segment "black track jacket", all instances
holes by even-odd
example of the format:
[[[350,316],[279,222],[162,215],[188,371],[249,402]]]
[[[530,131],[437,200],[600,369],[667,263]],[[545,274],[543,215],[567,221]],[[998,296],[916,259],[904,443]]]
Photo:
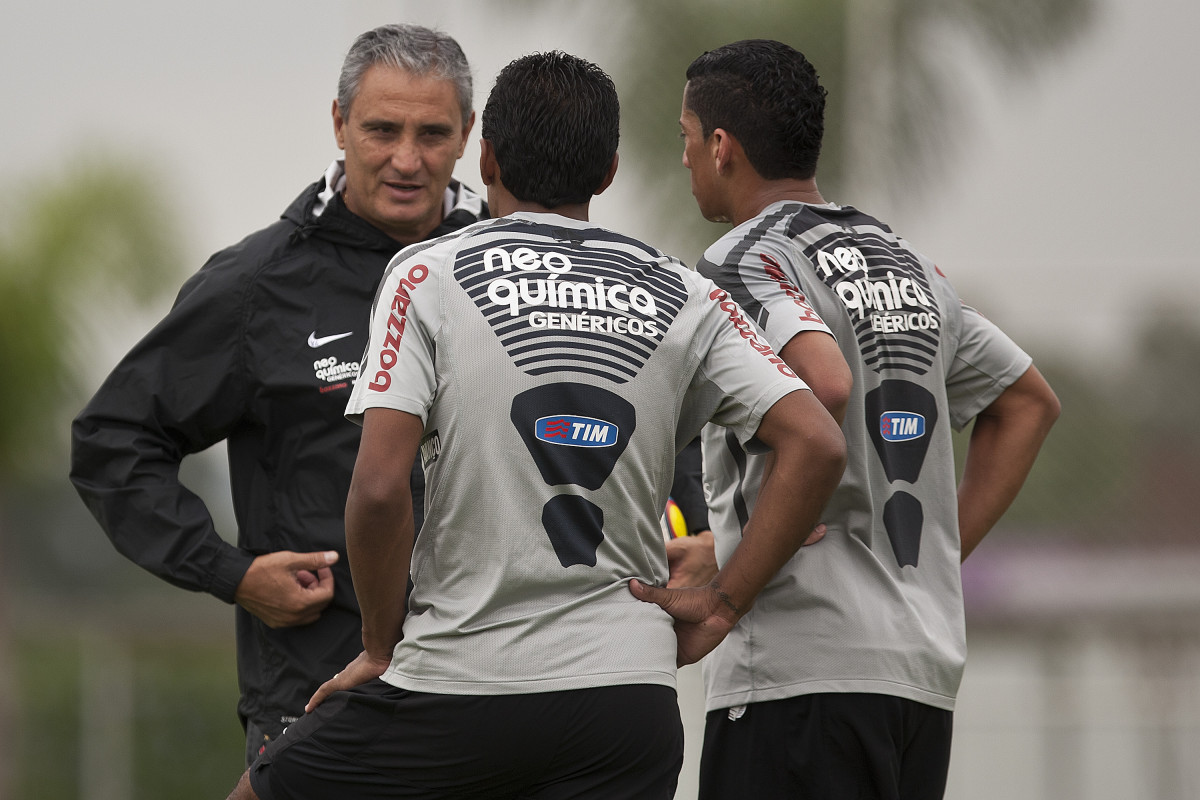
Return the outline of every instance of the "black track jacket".
[[[274,630],[237,607],[237,663],[241,694],[238,711],[273,738],[297,715],[319,684],[336,673],[361,651],[361,622],[345,552],[343,514],[361,430],[342,416],[367,342],[370,305],[389,259],[401,248],[394,240],[349,211],[323,179],[309,186],[274,224],[215,254],[182,288],[171,311],[122,359],[72,425],[71,481],[119,552],[170,583],[233,603],[235,590],[255,555],[275,551],[339,550],[333,601],[315,624]],[[205,504],[177,480],[180,459],[226,439],[238,535],[236,547],[219,537]],[[452,181],[454,207],[430,239],[487,217],[486,205],[471,191]],[[418,526],[424,483],[413,487]]]

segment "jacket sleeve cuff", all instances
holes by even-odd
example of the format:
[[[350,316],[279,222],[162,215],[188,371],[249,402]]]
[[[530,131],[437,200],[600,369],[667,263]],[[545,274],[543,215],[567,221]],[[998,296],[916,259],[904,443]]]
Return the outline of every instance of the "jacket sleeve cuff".
[[[233,546],[224,548],[218,558],[213,571],[210,584],[207,588],[207,592],[227,603],[233,604],[236,590],[241,581],[254,559],[253,555]]]

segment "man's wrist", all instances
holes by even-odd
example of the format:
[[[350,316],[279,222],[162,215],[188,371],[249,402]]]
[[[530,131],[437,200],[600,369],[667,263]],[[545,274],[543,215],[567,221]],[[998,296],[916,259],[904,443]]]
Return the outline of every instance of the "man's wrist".
[[[749,609],[750,603],[741,603],[722,588],[715,578],[709,585],[709,589],[713,594],[715,599],[714,606],[711,612],[713,616],[719,616],[734,625]]]

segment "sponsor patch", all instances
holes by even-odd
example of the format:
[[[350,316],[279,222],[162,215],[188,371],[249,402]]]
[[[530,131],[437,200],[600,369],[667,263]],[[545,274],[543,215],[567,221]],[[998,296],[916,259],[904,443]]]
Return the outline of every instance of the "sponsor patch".
[[[360,366],[359,362],[340,361],[335,356],[313,361],[314,375],[317,379],[331,384],[345,381],[351,378],[356,378],[359,372]]]
[[[925,417],[911,412],[897,411],[887,411],[880,416],[880,434],[885,441],[892,442],[902,442],[922,438],[925,434]]]
[[[727,314],[730,322],[738,331],[741,337],[747,341],[751,347],[767,358],[781,374],[793,378],[798,377],[758,334],[756,328],[743,317],[741,308],[732,300],[727,292],[718,288],[710,291],[709,298],[719,304],[719,308]]]
[[[422,468],[427,470],[433,462],[437,460],[440,455],[441,447],[440,434],[438,430],[434,430],[422,439],[419,446],[419,453],[422,463]]]
[[[613,423],[590,417],[567,415],[558,415],[538,418],[535,422],[535,435],[538,440],[551,444],[594,448],[611,446],[618,441],[618,427]]]
[[[429,268],[423,264],[416,264],[409,271],[406,277],[400,280],[391,302],[390,312],[384,331],[384,340],[378,354],[380,368],[368,386],[373,391],[384,392],[391,386],[391,370],[398,361],[399,349],[407,321],[407,310],[411,301],[410,292],[429,277]],[[371,346],[378,347],[373,340]],[[382,313],[377,308],[374,313]]]
[[[455,258],[454,277],[476,305],[518,369],[534,377],[591,375],[622,385],[639,373],[688,299],[688,291],[671,260],[637,242],[596,229],[585,234],[552,225],[499,225],[492,228],[499,235],[486,237],[491,246],[463,248]]]

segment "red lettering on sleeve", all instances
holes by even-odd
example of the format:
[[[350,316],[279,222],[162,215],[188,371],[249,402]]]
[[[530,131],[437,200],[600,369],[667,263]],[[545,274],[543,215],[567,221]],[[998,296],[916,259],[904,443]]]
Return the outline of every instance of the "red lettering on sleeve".
[[[760,260],[765,263],[764,272],[774,280],[799,309],[799,319],[810,322],[825,324],[800,289],[788,278],[781,265],[775,258],[765,253],[759,253]]]
[[[386,391],[391,385],[390,371],[398,361],[399,349],[404,333],[407,321],[406,315],[410,302],[410,293],[429,276],[429,269],[426,265],[416,264],[409,271],[405,278],[401,279],[390,305],[391,312],[385,329],[386,333],[379,355],[381,369],[377,372],[373,381],[367,385],[370,390],[381,392]]]
[[[715,289],[709,294],[710,299],[717,302],[720,309],[725,312],[730,323],[743,339],[756,351],[760,353],[772,363],[781,374],[794,378],[798,377],[779,356],[775,354],[770,346],[758,336],[757,331],[753,325],[746,319],[742,315],[740,307],[732,301],[727,299],[729,295],[721,289]]]

